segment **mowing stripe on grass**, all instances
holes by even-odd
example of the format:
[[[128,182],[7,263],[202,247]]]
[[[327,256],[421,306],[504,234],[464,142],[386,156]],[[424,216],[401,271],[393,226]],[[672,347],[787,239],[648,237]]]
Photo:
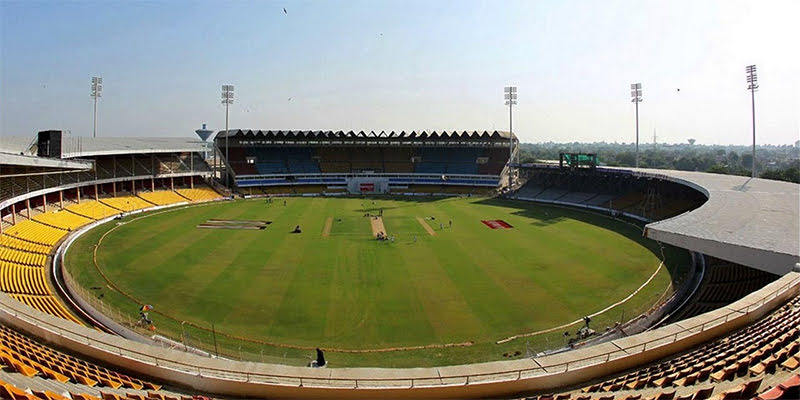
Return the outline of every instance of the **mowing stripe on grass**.
[[[243,200],[174,215],[153,215],[149,223],[131,224],[115,233],[101,247],[99,256],[113,273],[113,281],[138,286],[134,292],[154,297],[158,311],[171,313],[178,322],[162,320],[159,330],[173,338],[180,334],[179,320],[188,319],[205,331],[215,321],[218,335],[236,352],[232,338],[265,345],[265,357],[282,355],[280,348],[311,349],[319,347],[340,352],[377,352],[446,347],[474,342],[473,350],[429,352],[432,364],[467,360],[468,354],[493,360],[497,338],[559,326],[618,300],[614,293],[632,290],[652,271],[639,261],[651,259],[651,253],[629,241],[638,241],[638,232],[624,227],[621,235],[618,222],[598,222],[574,211],[548,208],[534,204],[490,199],[338,199],[321,198],[290,198],[286,206]],[[268,220],[274,223],[262,231],[199,231],[193,226],[210,218]],[[389,214],[382,224],[399,239],[393,243],[373,241],[365,216],[367,202]],[[626,305],[626,311],[651,305],[655,288],[660,293],[665,278],[662,273]],[[479,220],[496,218],[506,221],[516,229],[490,231]],[[433,216],[446,224],[441,231],[416,215]],[[378,359],[368,357],[359,362],[357,357],[336,365],[364,365]],[[413,242],[410,236],[427,234],[437,237]],[[386,365],[393,365],[405,356],[392,355]],[[288,234],[297,225],[301,225],[303,234]]]

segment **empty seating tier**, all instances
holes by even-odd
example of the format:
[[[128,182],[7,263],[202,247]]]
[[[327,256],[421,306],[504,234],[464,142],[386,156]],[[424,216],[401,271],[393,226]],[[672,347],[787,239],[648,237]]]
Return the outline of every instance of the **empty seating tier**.
[[[161,385],[148,382],[108,369],[52,349],[16,332],[10,328],[0,325],[0,357],[5,365],[11,369],[27,376],[39,376],[45,379],[52,379],[62,382],[69,382],[90,387],[99,386],[116,389],[121,388],[126,388],[138,390],[161,390]]]
[[[219,199],[222,197],[219,193],[210,188],[204,188],[200,188],[188,189],[176,189],[175,191],[182,196],[192,201],[207,201]]]
[[[100,202],[96,201],[83,201],[79,204],[75,204],[64,208],[67,209],[66,210],[82,216],[97,220],[105,218],[119,213],[119,211]]]
[[[10,262],[0,260],[0,290],[7,293],[20,294],[25,294],[46,295],[51,293],[46,283],[45,268],[26,266]]]
[[[177,203],[186,202],[186,199],[182,197],[176,193],[172,191],[155,191],[153,192],[138,192],[137,195],[138,196],[146,201],[156,205],[168,205]]]
[[[161,191],[141,193],[142,197],[126,196],[104,199],[100,201],[90,200],[68,206],[63,210],[36,215],[33,220],[23,220],[5,229],[0,238],[0,290],[20,301],[43,312],[81,324],[59,301],[47,284],[46,269],[48,257],[57,243],[67,235],[70,231],[97,220],[118,214],[122,211],[130,211],[151,207],[155,204],[164,205],[183,202],[188,198],[198,202],[221,197],[218,193],[208,187],[200,187],[195,189],[180,189],[186,198],[173,191]]]
[[[530,399],[674,399],[707,399],[716,391],[716,399],[749,399],[757,393],[764,378],[775,373],[780,369],[790,371],[796,370],[800,361],[800,297],[796,297],[770,315],[732,334],[700,346],[688,352],[636,369],[625,374],[586,386],[576,392],[527,398]],[[648,397],[643,397],[642,393],[653,393]]]
[[[53,294],[44,295],[22,294],[9,293],[10,296],[23,303],[42,312],[67,320],[80,324],[83,324],[69,312],[59,301]]]
[[[91,219],[73,213],[55,212],[51,212],[43,213],[33,217],[33,220],[47,225],[66,230],[73,230],[93,221]]]
[[[112,198],[108,198],[100,199],[100,202],[117,210],[128,212],[130,211],[152,207],[152,204],[138,197],[130,195],[120,196]]]
[[[39,253],[33,253],[12,248],[0,247],[0,260],[5,260],[5,261],[17,264],[31,266],[42,267],[46,266],[47,256]]]
[[[11,227],[4,230],[4,234],[29,242],[37,244],[46,245],[52,247],[69,232],[65,230],[56,228],[29,220],[19,222]]]
[[[27,241],[8,235],[0,235],[0,246],[5,247],[21,250],[34,253],[47,254],[50,252],[51,248],[50,246],[35,243]]]

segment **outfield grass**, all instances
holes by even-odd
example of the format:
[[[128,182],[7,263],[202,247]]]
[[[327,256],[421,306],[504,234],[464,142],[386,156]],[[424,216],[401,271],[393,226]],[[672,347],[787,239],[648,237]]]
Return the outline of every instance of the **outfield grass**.
[[[180,339],[182,329],[190,329],[189,340],[211,349],[210,333],[190,325],[208,329],[213,322],[219,344],[230,357],[243,352],[268,361],[298,364],[309,351],[265,344],[344,349],[374,349],[437,344],[472,342],[470,347],[375,353],[328,353],[335,366],[424,366],[503,359],[502,353],[524,352],[526,341],[538,348],[559,346],[562,331],[500,345],[495,341],[510,336],[549,328],[579,319],[626,297],[650,277],[659,265],[661,253],[656,243],[642,238],[641,229],[591,213],[522,202],[482,198],[379,198],[373,199],[289,198],[285,207],[280,199],[268,205],[264,199],[217,203],[128,217],[121,226],[111,221],[78,239],[66,256],[67,267],[85,288],[100,287],[105,302],[136,317],[139,303],[152,304],[158,313],[151,314],[160,333]],[[625,304],[595,318],[595,329],[613,324],[624,312],[630,318],[648,309],[670,286],[670,273],[665,267],[647,287]],[[266,230],[199,229],[195,226],[210,219],[264,219],[272,222]],[[374,241],[367,212],[376,213],[382,208],[384,226],[395,242]],[[479,221],[498,218],[512,225],[512,229],[490,229]],[[667,254],[670,268],[683,263],[686,257],[674,251]],[[437,220],[427,222],[437,235],[431,236],[415,218],[432,216]],[[92,249],[103,238],[97,250],[97,264],[112,285],[106,283],[92,261]],[[328,217],[334,218],[329,237],[322,234]],[[243,337],[259,343],[236,341],[229,336]],[[288,233],[299,224],[304,233]]]

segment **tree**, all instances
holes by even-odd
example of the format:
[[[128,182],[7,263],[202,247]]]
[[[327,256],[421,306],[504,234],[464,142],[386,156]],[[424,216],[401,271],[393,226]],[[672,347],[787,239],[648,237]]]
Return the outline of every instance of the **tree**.
[[[695,145],[693,144],[697,141],[693,138],[689,138],[691,139],[688,139],[688,141],[690,145]]]

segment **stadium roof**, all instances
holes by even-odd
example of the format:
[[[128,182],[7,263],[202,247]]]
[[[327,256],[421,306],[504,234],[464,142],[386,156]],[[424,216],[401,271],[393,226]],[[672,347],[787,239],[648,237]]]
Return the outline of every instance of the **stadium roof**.
[[[488,140],[510,139],[507,131],[447,131],[436,132],[438,131],[408,131],[382,131],[378,132],[374,131],[338,131],[268,130],[239,130],[219,131],[216,137],[219,138],[239,136],[246,136],[270,138],[351,138],[355,139],[360,138],[410,139],[434,139],[438,138],[455,139]]]
[[[10,153],[0,152],[0,166],[4,166],[8,165],[13,166],[68,169],[74,169],[81,170],[93,168],[93,163],[90,161],[76,160],[66,160],[40,157],[28,155],[21,155],[17,153]]]
[[[209,144],[196,138],[168,137],[158,137],[154,138],[140,137],[133,138],[129,137],[102,137],[96,138],[92,137],[72,136],[63,135],[61,138],[62,158],[73,158],[123,154],[171,153],[176,152],[196,152],[207,151]],[[19,154],[23,152],[27,155],[31,147],[35,145],[35,137],[1,137],[0,142],[0,152]]]
[[[29,154],[29,151],[33,144],[34,138],[30,137],[16,136],[0,136],[0,152],[18,154]]]
[[[800,185],[791,183],[756,178],[696,172],[634,169],[635,173],[657,177],[688,185],[706,194],[708,201],[696,209],[669,219],[652,223],[646,226],[646,236],[659,241],[751,267],[782,275],[790,271],[800,260]]]
[[[62,157],[65,158],[125,154],[169,153],[178,152],[199,152],[208,150],[206,142],[197,139],[179,138],[128,138],[106,137],[101,138],[79,137],[63,137],[62,142]]]

